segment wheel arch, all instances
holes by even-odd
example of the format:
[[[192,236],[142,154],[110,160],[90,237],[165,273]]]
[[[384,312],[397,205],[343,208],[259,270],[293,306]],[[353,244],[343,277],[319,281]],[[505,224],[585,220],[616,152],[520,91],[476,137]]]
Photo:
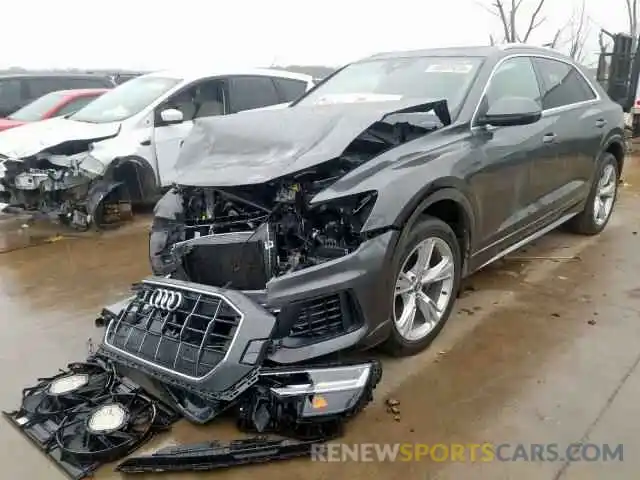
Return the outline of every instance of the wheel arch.
[[[463,265],[463,275],[467,267],[474,236],[475,226],[475,217],[473,208],[471,203],[464,193],[455,187],[442,187],[425,191],[415,199],[401,214],[397,220],[397,226],[402,230],[402,236],[407,235],[411,228],[419,219],[425,215],[440,219],[451,227],[458,239]]]
[[[621,176],[623,170],[625,159],[626,151],[626,147],[624,138],[618,135],[613,136],[615,137],[610,138],[604,146],[603,153],[610,153],[616,158],[619,176]]]
[[[146,202],[154,199],[159,191],[156,172],[147,160],[139,156],[128,156],[124,157],[118,157],[109,164],[105,177],[107,179],[114,182],[122,182],[126,187],[132,202],[136,203]]]

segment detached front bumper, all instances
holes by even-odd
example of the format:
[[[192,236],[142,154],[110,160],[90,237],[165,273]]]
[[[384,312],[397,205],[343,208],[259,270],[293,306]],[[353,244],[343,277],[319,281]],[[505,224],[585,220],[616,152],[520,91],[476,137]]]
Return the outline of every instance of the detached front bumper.
[[[142,372],[165,383],[186,389],[211,400],[232,401],[257,379],[257,369],[263,359],[276,322],[275,317],[240,292],[215,288],[167,278],[150,277],[137,286],[135,296],[127,302],[116,305],[121,310],[108,321],[100,353],[119,363]]]

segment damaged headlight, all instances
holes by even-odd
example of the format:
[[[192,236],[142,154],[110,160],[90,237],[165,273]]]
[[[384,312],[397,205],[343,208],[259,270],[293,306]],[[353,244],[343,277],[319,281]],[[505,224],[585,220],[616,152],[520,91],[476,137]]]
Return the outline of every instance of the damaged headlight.
[[[69,155],[46,155],[41,157],[53,165],[65,169],[69,169],[73,175],[77,175],[81,173],[92,178],[103,175],[105,171],[105,164],[91,154],[91,150]]]
[[[238,424],[241,429],[249,432],[268,433],[275,432],[299,439],[331,435],[339,424],[363,408],[372,398],[372,391],[381,379],[381,367],[378,361],[372,360],[364,363],[352,364],[302,367],[266,369],[262,371],[258,382],[241,406]]]
[[[316,204],[312,204],[307,215],[314,227],[313,240],[324,245],[335,246],[340,245],[355,246],[361,242],[360,233],[368,218],[375,204],[377,192],[369,191]]]
[[[105,164],[95,157],[89,153],[85,155],[83,159],[79,162],[78,166],[81,170],[85,172],[91,176],[100,176],[104,174],[105,170]]]

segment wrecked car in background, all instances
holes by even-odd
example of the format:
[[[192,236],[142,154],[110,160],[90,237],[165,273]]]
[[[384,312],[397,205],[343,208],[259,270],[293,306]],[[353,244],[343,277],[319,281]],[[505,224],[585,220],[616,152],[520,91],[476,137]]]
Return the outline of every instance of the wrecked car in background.
[[[624,157],[622,110],[569,59],[550,50],[516,45],[506,47],[449,49],[383,54],[346,66],[288,108],[247,112],[221,119],[211,118],[197,124],[185,142],[178,165],[178,183],[156,205],[149,246],[153,273],[220,289],[222,296],[239,296],[266,310],[268,318],[277,318],[279,340],[271,357],[285,363],[318,357],[351,347],[368,347],[381,343],[395,355],[414,354],[429,345],[449,317],[463,277],[565,222],[584,235],[602,231],[612,211]]]
[[[158,72],[137,77],[120,85],[70,116],[49,120],[0,133],[0,200],[17,210],[22,209],[59,220],[78,229],[86,229],[92,224],[99,226],[116,223],[129,216],[132,203],[144,203],[156,201],[160,190],[171,185],[175,179],[175,164],[182,142],[196,120],[205,117],[221,115],[294,101],[312,86],[311,76],[267,69],[223,72]]]

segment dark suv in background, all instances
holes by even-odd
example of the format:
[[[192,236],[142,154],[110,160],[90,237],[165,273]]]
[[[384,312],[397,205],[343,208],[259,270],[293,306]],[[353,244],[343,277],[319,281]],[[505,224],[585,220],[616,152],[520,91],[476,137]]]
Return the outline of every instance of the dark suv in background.
[[[84,74],[50,73],[27,73],[23,74],[16,74],[0,75],[0,117],[5,117],[34,100],[52,91],[93,88],[111,88],[115,87],[115,83],[108,75]]]

